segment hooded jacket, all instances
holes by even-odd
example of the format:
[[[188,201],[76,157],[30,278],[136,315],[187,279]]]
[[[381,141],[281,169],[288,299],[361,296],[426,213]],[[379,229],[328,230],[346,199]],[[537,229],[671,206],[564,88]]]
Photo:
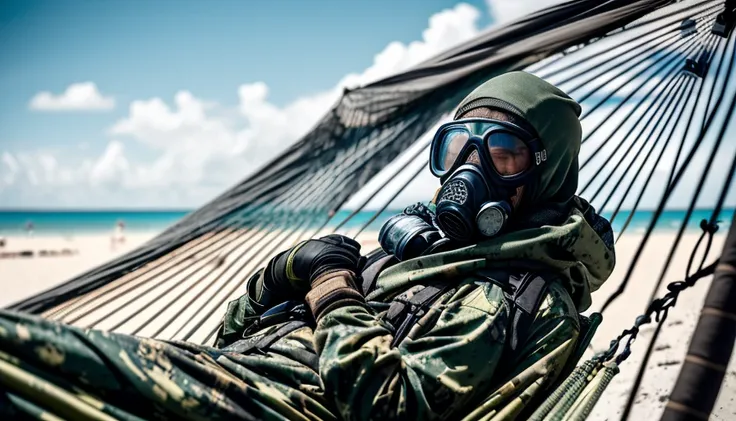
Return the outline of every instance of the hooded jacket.
[[[608,222],[597,215],[589,204],[576,196],[578,168],[577,157],[581,143],[580,106],[557,88],[529,73],[513,72],[494,78],[477,88],[459,105],[458,116],[475,107],[499,108],[522,117],[536,130],[547,153],[547,158],[521,199],[523,208],[513,230],[501,236],[464,248],[404,261],[381,272],[372,291],[366,295],[367,302],[389,302],[394,299],[407,299],[428,285],[448,282],[454,287],[439,297],[396,347],[391,347],[394,330],[384,322],[384,314],[367,305],[336,305],[319,319],[315,334],[320,361],[320,374],[327,393],[344,419],[473,419],[514,419],[528,402],[555,380],[574,348],[579,329],[578,311],[589,307],[591,293],[607,279],[614,267],[613,237]],[[547,291],[524,345],[513,356],[504,353],[508,335],[510,311],[502,285],[478,274],[485,269],[504,270],[510,273],[538,270],[552,273]]]

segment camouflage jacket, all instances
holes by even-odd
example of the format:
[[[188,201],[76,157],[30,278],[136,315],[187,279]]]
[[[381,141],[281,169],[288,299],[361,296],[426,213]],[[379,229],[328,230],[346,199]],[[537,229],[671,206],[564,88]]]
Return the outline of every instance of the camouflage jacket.
[[[319,355],[319,379],[316,366],[295,360],[289,365],[270,365],[274,372],[298,369],[309,374],[310,386],[324,390],[324,394],[313,394],[309,397],[342,419],[457,419],[465,414],[471,419],[486,419],[501,411],[502,419],[512,419],[533,396],[554,380],[573,349],[579,327],[577,309],[562,284],[555,281],[549,286],[525,342],[514,355],[505,354],[510,308],[502,287],[481,277],[468,276],[431,303],[425,315],[413,325],[406,337],[392,348],[395,327],[386,322],[387,306],[379,301],[365,306],[340,307],[325,314],[313,328],[305,328],[286,335],[251,358],[267,361],[284,355],[285,344],[292,341],[291,335],[313,335],[315,348],[308,351]],[[254,328],[257,310],[248,295],[230,303],[222,328],[231,335]],[[235,350],[269,334],[259,331],[235,342],[222,350]],[[403,299],[422,289],[422,284],[414,286],[392,298]],[[267,328],[268,332],[274,332],[294,322],[283,322]],[[298,408],[306,402],[290,399],[287,404]],[[306,351],[309,341],[300,341]]]
[[[373,287],[365,288],[367,304],[332,307],[322,314],[313,329],[314,351],[319,357],[318,372],[324,394],[319,396],[319,402],[341,419],[481,419],[512,420],[552,384],[574,351],[580,330],[578,315],[590,302],[590,294],[610,276],[616,262],[610,225],[580,198],[563,223],[516,231],[475,245],[405,261],[382,270]],[[510,353],[507,346],[513,314],[502,283],[479,275],[484,270],[506,271],[508,275],[540,270],[550,275],[546,292],[523,341]],[[388,323],[389,303],[409,297],[438,282],[453,286],[434,300],[420,318],[412,323],[407,335],[394,344],[397,325]],[[246,295],[231,305],[222,330],[239,331],[258,310]],[[300,406],[304,403],[291,401],[289,405]]]
[[[489,419],[500,411],[504,413],[500,419],[513,419],[526,402],[554,379],[572,351],[579,327],[575,307],[564,288],[557,282],[550,286],[525,343],[515,355],[504,354],[510,310],[501,287],[491,282],[468,277],[436,301],[396,347],[391,347],[393,329],[382,320],[382,314],[370,308],[356,306],[339,308],[322,317],[314,332],[320,359],[320,372],[327,393],[344,419],[459,419],[478,407],[469,419]]]
[[[362,306],[341,307],[327,313],[316,326],[293,320],[257,327],[255,309],[237,305],[248,301],[246,296],[230,304],[227,318],[250,331],[240,330],[245,337],[222,349],[180,342],[162,341],[72,327],[21,314],[0,310],[0,419],[145,419],[170,420],[279,419],[306,420],[359,419],[457,419],[474,408],[480,408],[471,418],[482,419],[503,410],[503,419],[512,419],[506,412],[516,413],[530,397],[545,387],[565,360],[577,331],[577,313],[565,289],[555,282],[549,289],[530,332],[530,338],[518,354],[502,359],[509,311],[500,286],[469,277],[435,301],[425,317],[416,323],[407,337],[395,347],[390,346],[393,328],[382,319],[386,311]]]

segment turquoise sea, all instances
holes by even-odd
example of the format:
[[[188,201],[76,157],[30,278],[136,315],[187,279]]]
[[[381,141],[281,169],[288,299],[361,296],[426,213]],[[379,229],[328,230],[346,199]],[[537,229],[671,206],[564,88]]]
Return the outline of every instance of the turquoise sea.
[[[0,210],[0,236],[25,235],[27,225],[32,222],[34,235],[65,235],[97,233],[110,233],[118,221],[124,222],[126,232],[160,232],[190,212],[189,210],[164,211],[148,210],[144,211],[116,210],[93,211]],[[682,210],[669,210],[662,215],[656,227],[656,231],[673,231],[679,229],[686,212]],[[647,228],[653,215],[653,211],[638,211],[631,220],[627,233],[642,232]],[[361,211],[343,226],[348,230],[354,230],[361,227],[375,215],[375,211]],[[700,220],[710,218],[713,210],[699,209],[694,212],[686,229],[699,231]],[[401,210],[385,210],[368,226],[368,230],[377,230],[387,218]],[[720,215],[720,231],[727,231],[735,209],[724,209]],[[628,215],[625,211],[616,216],[613,226],[615,231],[619,233]],[[335,226],[346,218],[351,211],[339,211],[327,226]]]

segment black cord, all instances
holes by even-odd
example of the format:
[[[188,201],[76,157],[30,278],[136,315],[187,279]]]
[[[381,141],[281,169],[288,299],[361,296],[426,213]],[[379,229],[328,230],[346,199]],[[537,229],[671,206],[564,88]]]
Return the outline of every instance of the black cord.
[[[599,188],[590,198],[591,202],[600,194],[603,189],[613,177],[616,172],[627,157],[633,154],[634,156],[632,160],[615,183],[609,194],[600,206],[601,209],[605,209],[607,205],[628,173],[633,168],[647,143],[652,144],[642,162],[635,166],[640,170],[647,165],[648,160],[658,143],[665,137],[668,141],[670,136],[664,137],[664,133],[675,115],[681,115],[680,106],[684,100],[690,97],[686,94],[692,80],[685,80],[683,75],[676,93],[670,97],[663,113],[659,117],[654,125],[654,119],[650,121],[630,144],[628,149],[624,153]],[[652,127],[647,136],[649,136],[648,142],[643,135],[645,130],[651,123]],[[637,147],[640,139],[644,139],[640,148],[636,153],[633,153],[635,145]],[[633,178],[630,183],[629,187],[633,186],[637,178]],[[673,130],[677,123],[673,124]],[[659,163],[654,163],[655,167]],[[623,196],[621,204],[625,198]],[[606,165],[611,161],[607,161]]]
[[[665,137],[662,132],[656,139],[654,143],[648,152],[642,164],[638,166],[636,171],[632,179],[618,203],[610,219],[611,223],[613,224],[620,210],[643,170],[645,165],[649,160],[650,155],[653,153],[660,140],[664,137],[664,143],[658,155],[655,159],[648,176],[640,189],[640,195],[635,204],[630,211],[630,215],[636,212],[640,199],[646,190],[653,175],[660,163],[675,130],[680,122],[675,122],[670,128],[669,132]],[[691,98],[695,84],[694,80],[690,79],[687,83],[689,86],[687,89],[687,100]],[[684,109],[677,115],[682,116],[684,110],[688,105],[686,100],[682,107]],[[617,241],[625,231],[626,226],[623,227],[616,241]],[[669,120],[662,129],[663,133],[666,129]],[[610,198],[610,195],[602,207],[603,208]]]
[[[604,171],[626,141],[628,141],[640,124],[644,121],[646,122],[631,142],[629,148],[623,155],[616,166],[605,176],[599,186],[597,191],[590,199],[591,203],[613,175],[616,170],[623,160],[638,142],[646,131],[651,127],[653,129],[657,127],[661,124],[663,115],[657,116],[661,109],[665,115],[673,100],[679,94],[669,95],[673,90],[679,93],[684,81],[684,76],[681,74],[676,77],[672,78],[671,83],[659,93],[665,95],[659,102],[660,96],[659,94],[651,104],[645,104],[643,101],[638,104],[646,107],[645,111],[624,135],[622,140],[616,144],[613,150],[606,158],[600,168],[596,168],[595,172],[586,183],[580,191],[582,196],[594,182]],[[579,167],[582,169],[597,155],[594,153]],[[598,146],[595,152],[602,151],[606,143]],[[613,137],[609,136],[606,140],[607,141]],[[606,206],[599,206],[602,209]]]
[[[658,206],[643,238],[639,245],[627,272],[623,280],[615,292],[608,297],[601,310],[602,312],[616,299],[622,294],[628,283],[645,246],[653,230],[655,225],[664,209],[666,203],[682,176],[688,164],[692,159],[699,146],[702,142],[708,129],[701,131],[698,136],[683,165],[677,173],[673,181],[672,185],[668,186]],[[722,89],[714,107],[714,111],[707,117],[706,128],[710,127],[711,124],[724,99],[724,92]],[[730,60],[727,73],[730,74],[734,65],[733,60]],[[725,52],[721,59],[725,59]],[[714,81],[714,85],[718,78],[716,77]],[[733,103],[730,107],[733,108]],[[733,111],[732,108],[729,113]]]

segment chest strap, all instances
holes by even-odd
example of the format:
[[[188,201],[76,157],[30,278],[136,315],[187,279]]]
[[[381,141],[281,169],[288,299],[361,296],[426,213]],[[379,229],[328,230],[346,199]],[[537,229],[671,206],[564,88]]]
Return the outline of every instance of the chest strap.
[[[431,304],[443,294],[452,289],[449,283],[438,285],[429,285],[425,287],[417,292],[407,300],[398,298],[392,302],[385,316],[385,320],[395,329],[393,339],[390,346],[394,347],[400,343],[406,336],[409,332],[411,328],[421,317],[425,315]]]
[[[507,352],[515,352],[525,343],[534,320],[544,297],[549,281],[539,274],[532,272],[520,274],[510,274],[504,270],[482,270],[475,273],[478,277],[502,287],[510,312],[510,322],[507,329]],[[397,298],[393,300],[384,318],[395,329],[394,338],[390,346],[394,347],[404,339],[416,321],[425,315],[431,304],[443,294],[454,288],[448,283],[426,286],[407,299]]]

